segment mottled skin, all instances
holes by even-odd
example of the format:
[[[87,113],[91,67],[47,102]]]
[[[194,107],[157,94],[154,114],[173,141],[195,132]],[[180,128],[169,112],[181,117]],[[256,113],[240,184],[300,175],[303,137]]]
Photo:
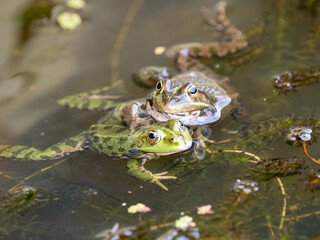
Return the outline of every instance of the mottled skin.
[[[129,173],[134,176],[142,180],[152,182],[157,184],[167,191],[167,188],[159,181],[163,179],[177,179],[173,176],[163,176],[168,173],[153,174],[144,168],[144,164],[146,160],[157,159],[159,156],[172,154],[184,151],[190,148],[192,144],[192,139],[188,130],[182,123],[176,120],[173,120],[166,123],[158,123],[138,128],[129,136],[129,130],[122,124],[118,122],[111,122],[92,125],[89,130],[42,150],[25,146],[0,146],[0,157],[13,159],[36,160],[49,160],[58,159],[75,152],[83,151],[88,148],[113,158],[120,158],[128,160]]]

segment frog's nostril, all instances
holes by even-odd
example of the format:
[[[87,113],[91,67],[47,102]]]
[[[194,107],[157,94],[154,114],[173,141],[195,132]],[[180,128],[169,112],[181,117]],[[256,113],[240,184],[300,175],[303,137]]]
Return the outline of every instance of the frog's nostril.
[[[174,140],[176,139],[172,138],[168,140],[172,143],[176,141]]]

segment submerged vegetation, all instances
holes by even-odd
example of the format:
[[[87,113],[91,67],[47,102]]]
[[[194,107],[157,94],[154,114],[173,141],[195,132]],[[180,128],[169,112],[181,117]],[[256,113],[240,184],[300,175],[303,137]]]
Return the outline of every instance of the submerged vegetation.
[[[275,77],[272,82],[274,86],[274,87],[278,92],[280,94],[287,94],[287,92],[297,91],[296,90],[296,88],[300,86],[306,85],[310,85],[318,82],[320,78],[320,67],[316,67],[314,68],[313,68],[297,70],[290,71]]]

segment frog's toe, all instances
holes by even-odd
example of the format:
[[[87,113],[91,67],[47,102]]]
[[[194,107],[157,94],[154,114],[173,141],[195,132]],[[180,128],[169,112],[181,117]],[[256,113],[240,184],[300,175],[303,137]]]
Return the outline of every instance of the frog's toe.
[[[169,173],[167,172],[160,172],[162,173],[157,173],[152,175],[158,179],[164,180],[171,179],[177,179],[177,177],[175,176],[163,176]]]
[[[155,183],[163,189],[163,190],[168,191],[168,189],[165,185],[160,182],[161,181],[156,180],[156,181],[153,182]]]
[[[155,176],[163,176],[169,173],[167,172],[160,172],[162,173],[158,173],[152,174]]]
[[[157,184],[159,186],[166,191],[168,191],[168,189],[164,184],[159,181],[162,180],[174,180],[178,178],[175,176],[164,176],[169,172],[162,172],[160,173],[152,174],[153,180],[150,182],[153,182]]]

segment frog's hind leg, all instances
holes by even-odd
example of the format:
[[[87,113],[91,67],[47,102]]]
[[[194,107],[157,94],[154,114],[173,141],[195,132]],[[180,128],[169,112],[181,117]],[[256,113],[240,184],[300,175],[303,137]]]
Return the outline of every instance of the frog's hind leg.
[[[25,146],[17,145],[18,146],[4,145],[0,146],[0,157],[13,159],[18,160],[52,160],[61,158],[75,152],[83,151],[87,146],[87,138],[85,133],[82,133],[74,137],[69,138],[51,146],[43,150],[39,150],[35,148]]]
[[[63,98],[58,100],[58,104],[68,108],[95,111],[105,111],[110,109],[118,105],[119,104],[113,101],[119,99],[123,96],[115,95],[109,95],[110,93],[110,89],[114,88],[118,86],[122,83],[122,81],[118,81],[116,82],[110,86],[102,87],[104,88],[97,89],[87,92],[80,93],[75,95]]]

